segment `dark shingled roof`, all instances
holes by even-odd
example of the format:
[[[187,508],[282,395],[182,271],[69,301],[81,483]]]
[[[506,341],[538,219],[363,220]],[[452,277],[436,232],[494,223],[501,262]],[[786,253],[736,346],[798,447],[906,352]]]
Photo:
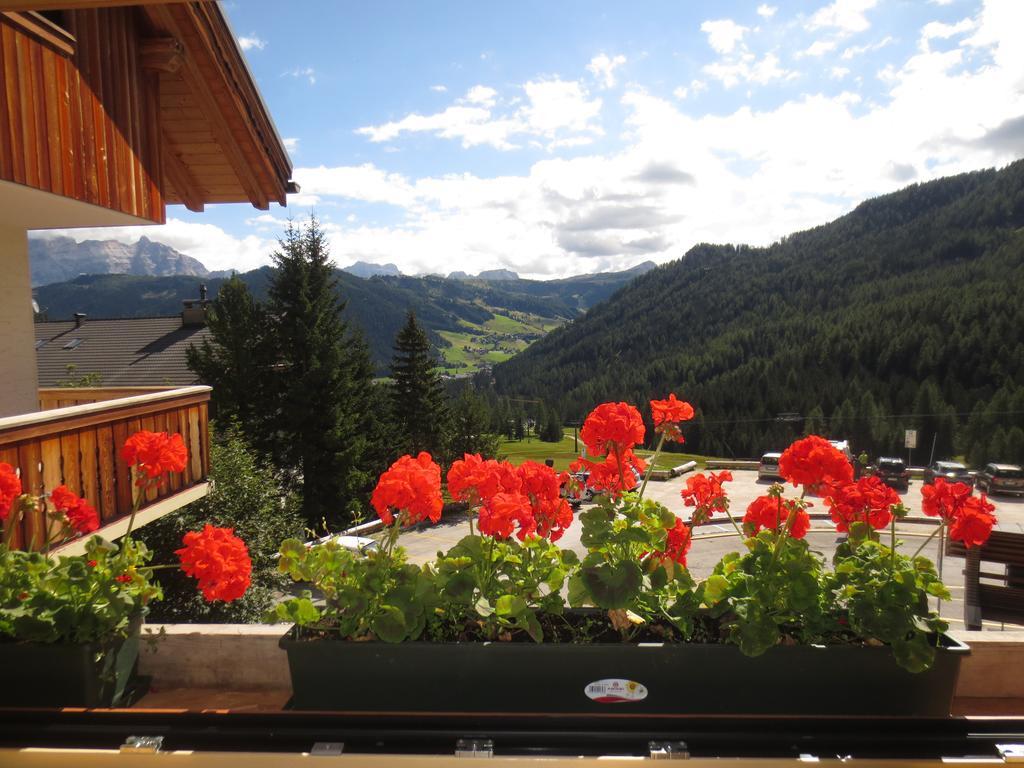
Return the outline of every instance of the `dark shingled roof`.
[[[51,387],[90,374],[99,374],[99,386],[142,386],[187,385],[198,383],[196,375],[187,367],[186,349],[192,344],[198,345],[211,334],[205,325],[183,325],[181,315],[166,317],[107,319],[87,319],[77,328],[74,320],[35,323],[36,352],[39,387]],[[81,341],[72,348],[64,348],[76,339]],[[69,373],[68,365],[75,368]]]

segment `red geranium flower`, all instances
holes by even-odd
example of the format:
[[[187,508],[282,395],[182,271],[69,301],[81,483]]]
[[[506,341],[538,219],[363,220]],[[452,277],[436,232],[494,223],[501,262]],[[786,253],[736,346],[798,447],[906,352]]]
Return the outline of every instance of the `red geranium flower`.
[[[536,523],[533,517],[529,498],[521,493],[510,493],[500,492],[491,497],[480,509],[478,519],[478,528],[481,534],[503,539],[508,538],[519,528],[518,537],[522,540],[536,529]]]
[[[521,481],[514,467],[507,462],[499,462],[492,459],[484,460],[477,454],[464,454],[464,458],[453,463],[447,475],[448,489],[454,499],[467,502],[476,507],[499,492],[515,493],[520,491]]]
[[[980,497],[973,496],[971,488],[963,483],[949,483],[941,478],[935,478],[933,485],[925,485],[922,489],[922,510],[926,515],[940,517],[948,527],[951,538],[963,542],[967,547],[981,546],[988,538],[997,520],[993,514],[994,507],[983,493]]]
[[[558,474],[553,468],[531,461],[527,461],[518,467],[517,472],[522,484],[522,492],[528,499],[536,533],[542,537],[557,541],[573,521],[572,509],[566,500],[561,497],[561,487],[567,478],[566,473]]]
[[[393,519],[392,509],[398,511],[403,525],[411,525],[428,518],[435,523],[440,519],[443,506],[441,495],[441,471],[428,452],[421,452],[416,458],[406,455],[399,458],[380,478],[371,498],[371,503],[385,525],[392,525]]]
[[[64,514],[72,528],[79,533],[88,533],[96,530],[99,526],[99,517],[94,507],[71,491],[65,485],[59,485],[50,493],[50,499],[56,510]]]
[[[719,473],[698,474],[687,479],[686,488],[681,491],[681,496],[686,506],[696,507],[691,519],[691,525],[699,524],[705,522],[716,512],[728,512],[728,499],[722,486],[723,482],[734,480],[730,472],[725,470]]]
[[[758,531],[765,529],[775,531],[780,525],[785,526],[790,514],[794,515],[793,521],[788,528],[789,534],[792,538],[801,539],[805,537],[810,527],[810,518],[806,510],[793,502],[768,495],[757,498],[749,505],[743,519],[744,529],[751,535],[756,535]]]
[[[981,546],[987,541],[996,522],[996,517],[992,513],[995,506],[988,502],[984,495],[979,498],[972,496],[966,500],[959,512],[953,519],[949,526],[949,534],[952,539],[963,542],[966,547]]]
[[[6,520],[13,505],[14,500],[22,494],[22,487],[20,479],[10,463],[0,462],[0,520]]]
[[[182,472],[186,467],[188,456],[181,434],[157,433],[143,430],[135,433],[127,439],[121,451],[121,459],[131,466],[136,466],[148,479],[156,479],[168,472]],[[145,477],[140,477],[136,484],[145,484]]]
[[[666,400],[650,400],[652,417],[656,432],[665,434],[666,439],[684,442],[679,423],[683,421],[691,420],[694,416],[694,410],[690,403],[676,399],[674,393],[670,393]]]
[[[618,498],[623,492],[631,490],[638,486],[637,473],[642,475],[648,464],[629,449],[619,453],[611,453],[599,462],[582,459],[575,461],[570,467],[574,472],[585,468],[588,472],[587,485],[597,491],[607,493],[614,498]]]
[[[623,402],[617,403],[602,403],[587,416],[579,435],[593,455],[602,456],[610,453],[621,454],[644,440],[645,430],[640,412],[633,406]]]
[[[667,530],[666,546],[664,551],[656,553],[652,556],[660,560],[670,560],[685,567],[687,554],[692,544],[692,530],[682,519],[677,516],[673,527]]]
[[[853,468],[846,456],[825,439],[816,435],[812,435],[792,443],[783,453],[778,465],[780,475],[795,486],[804,485],[809,493],[815,493],[823,484],[833,485],[853,482]]]
[[[887,527],[892,519],[892,507],[900,503],[900,496],[876,476],[860,477],[857,482],[831,486],[826,492],[825,503],[830,509],[830,514],[839,532],[848,532],[852,523],[865,522],[877,530]]]
[[[181,561],[182,571],[198,580],[198,587],[207,601],[221,600],[229,602],[242,596],[250,584],[252,565],[245,543],[233,533],[233,529],[216,527],[206,524],[202,531],[189,531],[183,537],[184,547],[175,551]]]

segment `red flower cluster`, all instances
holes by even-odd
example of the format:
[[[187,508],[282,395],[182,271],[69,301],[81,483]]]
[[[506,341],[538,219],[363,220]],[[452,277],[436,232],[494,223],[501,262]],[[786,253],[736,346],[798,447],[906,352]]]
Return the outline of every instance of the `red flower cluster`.
[[[605,457],[603,461],[598,462],[580,458],[570,465],[570,469],[574,472],[584,468],[588,471],[587,485],[595,490],[606,493],[616,498],[624,492],[637,488],[637,473],[642,474],[647,468],[646,461],[627,450],[623,455],[612,453]]]
[[[642,417],[636,408],[626,403],[602,403],[588,415],[581,430],[580,435],[590,452],[596,457],[603,457],[601,462],[580,458],[571,465],[573,472],[585,468],[589,473],[587,485],[596,490],[606,492],[615,497],[625,491],[633,489],[637,484],[633,469],[642,473],[646,467],[645,462],[633,453],[634,446],[643,441],[645,433]]]
[[[56,510],[64,515],[73,529],[82,534],[94,531],[99,527],[99,517],[95,508],[84,499],[71,492],[65,485],[59,485],[50,493],[50,499]]]
[[[696,507],[691,519],[691,525],[704,523],[716,512],[726,513],[728,509],[728,498],[722,486],[723,482],[732,481],[733,477],[727,469],[719,473],[698,474],[687,479],[686,488],[681,491],[681,496],[686,506]]]
[[[783,453],[779,460],[779,474],[794,485],[804,485],[809,493],[815,493],[824,485],[839,485],[853,482],[853,468],[846,456],[825,439],[816,435],[812,435],[792,443]]]
[[[670,393],[666,400],[650,400],[652,419],[654,423],[656,432],[665,434],[666,439],[673,440],[681,443],[685,442],[680,427],[680,422],[691,420],[694,416],[694,410],[690,403],[676,399],[674,393]]]
[[[4,462],[0,462],[0,520],[6,520],[11,510],[14,501],[22,492],[22,487],[20,479],[11,464]]]
[[[216,527],[206,524],[202,531],[189,531],[183,537],[184,547],[175,551],[181,561],[182,571],[198,580],[198,587],[207,601],[221,600],[229,602],[242,596],[250,584],[252,565],[245,543],[233,533],[233,529]]]
[[[996,518],[992,513],[995,508],[983,493],[980,497],[973,496],[970,487],[963,483],[949,483],[941,478],[936,478],[933,485],[925,485],[922,489],[922,510],[926,515],[940,517],[948,525],[950,538],[963,542],[967,547],[980,546],[987,541],[996,522]]]
[[[638,410],[625,402],[600,404],[587,417],[579,434],[591,453],[601,457],[607,454],[622,454],[644,440],[645,430],[642,418]]]
[[[791,514],[795,516],[788,527],[789,534],[792,538],[801,539],[805,537],[810,527],[810,518],[807,511],[794,502],[777,497],[766,495],[757,498],[749,505],[743,519],[744,529],[753,536],[763,529],[775,531],[781,526],[786,526]]]
[[[514,532],[521,541],[533,533],[556,542],[573,520],[571,506],[561,497],[560,489],[567,477],[544,465],[529,460],[516,469],[509,463],[483,459],[478,455],[465,454],[464,458],[453,463],[447,476],[449,491],[455,499],[466,501],[478,509],[478,526],[480,533],[498,538],[509,538]]]
[[[867,523],[876,530],[886,528],[892,520],[892,507],[900,503],[901,499],[897,493],[876,476],[861,477],[857,482],[831,486],[825,492],[825,504],[829,507],[831,516],[838,532],[848,532],[852,523],[859,522]]]
[[[144,485],[147,477],[151,480],[160,478],[165,472],[183,472],[187,463],[188,455],[181,434],[158,433],[142,430],[131,435],[126,441],[121,451],[121,459],[130,466],[135,466],[143,474],[136,481],[136,485]]]
[[[692,543],[692,530],[681,518],[676,517],[675,525],[667,531],[667,537],[665,550],[652,556],[661,561],[670,560],[684,567],[686,566],[686,557]]]
[[[441,471],[428,452],[420,452],[416,458],[406,455],[399,458],[380,478],[371,498],[371,504],[385,525],[391,525],[394,519],[392,510],[398,511],[401,524],[407,526],[428,519],[435,523],[439,521],[443,506],[441,495]]]

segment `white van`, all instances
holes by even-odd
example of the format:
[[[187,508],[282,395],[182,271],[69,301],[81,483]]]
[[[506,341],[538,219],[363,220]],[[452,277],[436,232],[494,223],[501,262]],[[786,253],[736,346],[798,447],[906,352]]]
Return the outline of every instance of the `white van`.
[[[779,470],[778,464],[782,454],[778,452],[768,452],[761,457],[758,469],[758,479],[782,479]]]

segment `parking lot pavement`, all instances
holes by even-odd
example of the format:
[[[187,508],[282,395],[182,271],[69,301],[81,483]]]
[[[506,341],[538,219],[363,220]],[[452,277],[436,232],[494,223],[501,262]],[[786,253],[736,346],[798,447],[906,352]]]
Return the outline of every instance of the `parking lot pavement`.
[[[731,524],[722,516],[719,521],[697,528],[688,558],[688,566],[695,580],[706,578],[723,555],[741,546]],[[465,518],[443,522],[438,525],[402,532],[401,543],[407,550],[410,562],[423,563],[435,558],[438,551],[445,551],[470,532]],[[940,557],[941,547],[937,536],[923,551],[939,568],[944,582],[953,594],[953,601],[941,603],[938,610],[953,628],[962,628],[963,606],[963,558]],[[934,522],[921,513],[921,482],[915,479],[906,494],[901,494],[910,512],[910,521],[898,525],[897,534],[903,542],[902,552],[913,553],[934,529]],[[747,507],[755,498],[766,493],[772,483],[758,480],[756,471],[732,470],[733,480],[724,486],[729,495],[732,513],[740,519]],[[649,483],[645,496],[661,503],[686,521],[692,510],[684,506],[680,495],[687,475],[667,481]],[[995,506],[999,529],[1024,533],[1024,498],[997,496],[990,499]],[[835,550],[837,535],[829,520],[814,520],[808,538],[813,549],[830,561]],[[568,529],[558,545],[572,549],[582,556],[586,552],[580,541],[581,526],[577,523]],[[815,499],[811,513],[823,513],[827,511],[819,499]],[[794,489],[790,485],[787,490],[794,496]],[[1000,629],[999,624],[985,628]]]

